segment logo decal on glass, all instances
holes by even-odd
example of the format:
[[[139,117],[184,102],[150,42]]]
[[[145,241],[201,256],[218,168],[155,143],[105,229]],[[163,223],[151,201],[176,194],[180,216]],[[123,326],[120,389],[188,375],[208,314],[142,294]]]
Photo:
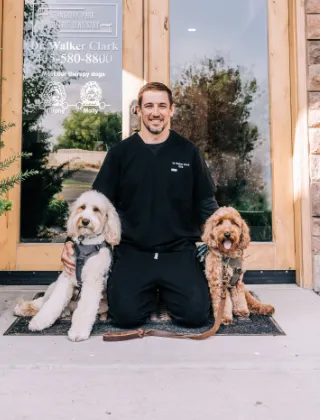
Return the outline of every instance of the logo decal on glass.
[[[63,110],[63,114],[66,109],[68,109],[68,104],[66,101],[66,97],[67,97],[64,86],[61,82],[49,82],[45,87],[43,92],[41,96],[42,103],[44,107],[55,107],[60,108]]]
[[[98,83],[94,81],[90,81],[85,84],[81,89],[80,94],[81,102],[78,102],[76,106],[78,109],[83,110],[89,112],[95,112],[91,108],[97,107],[102,110],[109,106],[105,102],[101,102],[102,96],[102,90]]]
[[[56,2],[52,4],[39,4],[34,0],[33,7],[33,33],[45,25],[47,25],[59,30],[61,34],[66,34],[78,37],[82,35],[88,37],[88,34],[92,36],[96,35],[113,38],[118,36],[118,30],[117,26],[118,18],[118,3],[76,3]],[[36,14],[35,7],[40,7]],[[108,20],[101,21],[101,17]]]
[[[102,90],[99,84],[94,81],[90,81],[83,85],[80,91],[80,101],[76,104],[70,104],[66,101],[67,97],[65,89],[61,82],[50,82],[45,85],[40,101],[35,101],[35,107],[41,107],[51,114],[64,114],[68,108],[75,108],[86,113],[96,113],[110,106],[110,105],[102,101]]]

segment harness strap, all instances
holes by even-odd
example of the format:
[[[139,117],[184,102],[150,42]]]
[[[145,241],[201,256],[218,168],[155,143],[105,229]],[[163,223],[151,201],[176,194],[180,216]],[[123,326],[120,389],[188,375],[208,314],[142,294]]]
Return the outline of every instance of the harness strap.
[[[236,285],[239,280],[240,276],[243,272],[242,267],[242,260],[240,257],[238,258],[223,257],[222,261],[224,262],[222,263],[229,265],[232,269],[233,270],[233,274],[229,282],[228,287],[230,289],[231,289]]]
[[[88,245],[74,243],[75,252],[76,256],[76,276],[78,284],[78,287],[81,291],[82,283],[82,271],[84,266],[89,258],[99,253],[100,249],[105,247],[111,251],[111,255],[113,255],[111,246],[105,241],[100,244]],[[113,257],[110,265],[109,272],[110,272],[113,260]],[[106,273],[106,275],[108,274],[110,273]]]
[[[233,270],[233,274],[231,279],[230,280],[228,288],[230,289],[236,285],[239,279],[241,274],[243,273],[242,266],[242,260],[239,256],[239,258],[232,258],[223,256],[222,261],[225,264],[229,265]],[[210,250],[209,246],[205,243],[201,245],[200,245],[197,250],[197,257],[202,265],[203,265],[203,269],[205,269],[205,261],[208,254],[209,254]]]

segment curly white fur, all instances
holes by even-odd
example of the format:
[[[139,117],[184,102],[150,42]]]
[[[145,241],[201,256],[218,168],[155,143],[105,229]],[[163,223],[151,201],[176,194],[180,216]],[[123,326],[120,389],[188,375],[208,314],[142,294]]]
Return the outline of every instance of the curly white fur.
[[[113,246],[120,242],[121,232],[121,226],[119,217],[113,205],[104,195],[92,190],[84,193],[73,204],[67,225],[68,234],[78,244],[80,235],[85,238],[81,241],[84,245],[101,244],[104,240]],[[89,338],[94,323],[99,310],[99,304],[104,296],[107,280],[107,275],[111,262],[111,251],[106,248],[101,248],[99,253],[89,258],[82,270],[82,287],[80,299],[72,316],[72,324],[68,334],[69,339],[73,341],[81,341]],[[70,275],[63,271],[55,282],[49,286],[44,296],[32,301],[19,301],[13,312],[18,316],[33,316],[28,328],[33,331],[40,331],[51,326],[64,312],[73,311],[74,304],[71,300],[76,290],[77,282],[76,275]]]

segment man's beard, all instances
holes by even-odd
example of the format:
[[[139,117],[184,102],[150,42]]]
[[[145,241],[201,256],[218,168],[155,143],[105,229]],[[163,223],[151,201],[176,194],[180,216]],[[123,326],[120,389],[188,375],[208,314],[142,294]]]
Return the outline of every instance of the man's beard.
[[[150,133],[155,134],[159,134],[163,132],[166,126],[167,125],[164,125],[161,127],[156,128],[146,124],[143,119],[143,123],[144,125]]]

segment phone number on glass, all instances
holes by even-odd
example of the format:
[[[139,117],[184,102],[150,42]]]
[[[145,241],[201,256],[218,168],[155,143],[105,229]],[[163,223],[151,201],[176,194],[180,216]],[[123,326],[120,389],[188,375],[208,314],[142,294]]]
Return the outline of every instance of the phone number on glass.
[[[51,55],[46,54],[42,54],[38,58],[42,62],[54,62],[62,64],[77,64],[81,63],[92,64],[108,64],[112,62],[112,53],[102,54],[96,54],[86,53],[84,57],[77,53],[65,53],[60,55],[50,54]]]

